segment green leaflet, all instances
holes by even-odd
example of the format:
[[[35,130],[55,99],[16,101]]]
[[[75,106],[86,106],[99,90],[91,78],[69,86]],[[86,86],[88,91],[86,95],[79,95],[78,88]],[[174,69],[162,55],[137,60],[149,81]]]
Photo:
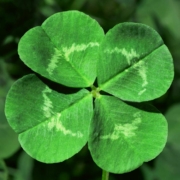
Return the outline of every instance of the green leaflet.
[[[160,36],[154,30],[149,27],[145,25],[134,23],[122,23],[117,25],[107,33],[101,45],[100,50],[100,56],[97,67],[98,75],[98,84],[101,90],[103,90],[111,94],[124,100],[139,102],[144,101],[151,100],[156,98],[162,95],[166,92],[170,85],[173,79],[174,74],[173,71],[173,63],[171,55],[166,47],[163,42]]]
[[[102,95],[99,99],[98,97],[95,102],[95,110],[93,119],[91,123],[90,129],[89,142],[89,148],[94,161],[95,161],[98,166],[107,171],[115,173],[123,173],[131,171],[140,166],[144,162],[149,161],[157,156],[161,152],[165,145],[167,138],[167,123],[163,115],[158,112],[154,107],[148,104],[144,103],[139,104],[122,102],[122,101],[115,97]]]
[[[33,70],[51,80],[62,84],[67,86],[74,87],[87,87],[93,84],[96,77],[96,65],[98,57],[97,51],[104,36],[104,32],[97,22],[88,16],[82,13],[75,11],[65,12],[57,13],[46,19],[42,25],[31,29],[27,32],[25,34],[21,39],[18,46],[18,52],[23,62]]]
[[[7,180],[8,178],[7,168],[3,160],[0,159],[0,180]]]
[[[61,94],[51,89],[42,82],[34,75],[27,75],[19,80],[13,85],[8,94],[6,104],[5,110],[8,121],[11,126],[19,135],[19,140],[21,145],[26,152],[34,158],[40,161],[48,163],[53,163],[62,161],[72,156],[79,151],[84,146],[87,141],[88,137],[88,132],[89,126],[93,111],[92,102],[92,96],[88,90],[83,89],[77,93],[68,95]]]

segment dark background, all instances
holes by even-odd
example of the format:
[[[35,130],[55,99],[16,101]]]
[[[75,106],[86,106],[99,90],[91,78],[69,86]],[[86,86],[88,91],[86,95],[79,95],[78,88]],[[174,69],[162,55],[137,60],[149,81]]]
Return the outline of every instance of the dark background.
[[[4,100],[9,88],[14,81],[26,74],[31,73],[31,70],[23,64],[19,58],[17,52],[17,47],[19,39],[26,31],[35,26],[40,25],[49,16],[57,12],[72,10],[78,10],[86,13],[97,20],[106,32],[115,25],[122,22],[138,22],[146,24],[154,28],[161,36],[168,47],[174,59],[175,77],[171,87],[166,94],[152,102],[162,113],[166,115],[168,121],[175,122],[171,127],[170,136],[171,132],[175,132],[174,128],[176,127],[176,132],[175,137],[180,137],[180,64],[180,0],[0,0],[0,97],[1,101],[0,108],[1,113],[0,118],[5,119],[3,112],[4,106]],[[76,180],[96,180],[101,179],[101,170],[93,161],[87,148],[85,146],[78,154],[63,163],[53,164],[44,164],[34,160],[24,153],[22,149],[15,148],[8,156],[3,158],[6,164],[8,173],[8,180]],[[180,151],[178,138],[168,141],[166,148],[160,156],[154,160],[145,164],[140,168],[132,172],[120,175],[110,174],[110,180],[130,180],[134,179],[141,180],[165,180],[169,178],[172,180],[176,180],[180,179]],[[0,174],[3,172],[0,165]],[[0,133],[0,138],[5,134]],[[4,145],[0,143],[0,149]],[[63,90],[66,91],[65,87]]]

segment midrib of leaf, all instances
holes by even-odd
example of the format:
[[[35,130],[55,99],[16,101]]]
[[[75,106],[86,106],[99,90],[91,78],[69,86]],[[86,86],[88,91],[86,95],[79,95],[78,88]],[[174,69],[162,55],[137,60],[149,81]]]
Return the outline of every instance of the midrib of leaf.
[[[84,81],[88,83],[90,86],[91,84],[88,79],[75,68],[69,60],[68,62],[72,68],[73,69],[74,69],[77,74],[84,79]],[[59,48],[55,46],[54,42],[53,42],[46,32],[43,28],[42,25],[41,27],[48,38],[52,43],[57,50],[62,51],[60,50],[59,49]]]
[[[76,105],[78,103],[84,99],[92,95],[90,94],[92,93],[88,93],[87,95],[80,99],[76,101],[69,106],[64,109],[60,112],[55,112],[54,114],[58,113],[62,113],[67,110],[69,109],[67,108],[69,108]],[[46,118],[45,120],[34,126],[28,129],[24,130],[20,132],[18,132],[19,135],[23,133],[31,130],[32,129],[37,127],[38,126],[39,126],[44,123],[48,121],[50,121],[50,119]],[[49,118],[52,118],[56,116],[57,115],[54,115]]]
[[[135,154],[139,155],[140,158],[141,156],[141,154],[137,151],[136,150],[135,146],[131,145],[133,144],[128,142],[130,141],[127,141],[122,135],[123,141],[124,141],[128,144],[129,148],[134,152],[135,152]],[[104,101],[101,101],[101,103],[99,99],[99,103],[102,105],[101,109],[102,107],[106,113],[107,112],[110,110],[107,111],[106,109],[106,105],[105,107],[106,104],[102,102]],[[144,162],[141,157],[141,163],[139,163],[138,167]],[[104,105],[104,107],[103,107],[103,103]],[[102,94],[102,96],[103,96],[103,95]],[[128,114],[128,113],[127,112],[127,114]]]
[[[99,86],[100,90],[103,90],[104,87],[108,86],[109,82],[110,84],[112,80],[113,82],[113,79],[117,77],[122,74],[127,70],[134,67],[134,66],[142,61],[143,61],[143,59],[150,55],[155,51],[160,48],[160,47],[164,45],[163,42],[159,45],[159,46],[154,49],[147,54],[144,55],[140,57],[138,61],[136,61],[133,65],[129,66],[121,71],[121,72],[116,73],[116,74],[109,79]]]
[[[144,163],[145,162],[149,161],[153,159],[151,154],[149,152],[148,155],[149,157],[148,158],[142,157],[141,156],[141,151],[140,153],[132,142],[131,144],[131,140],[125,140],[127,139],[123,137],[125,136],[120,136],[124,139],[122,140],[127,143],[129,150],[130,148],[132,152],[133,151],[136,155],[138,155],[139,158],[140,156],[140,160],[137,166],[138,167]],[[103,102],[102,100],[101,102],[102,106],[104,104],[103,110],[104,109],[106,112],[110,111],[105,109],[107,109],[105,105],[107,104],[104,103]],[[157,145],[154,145],[150,144],[152,146],[156,148],[160,146]],[[138,130],[138,134],[142,134],[143,137],[144,132],[139,132]],[[147,134],[150,136],[154,135],[155,134],[149,133]],[[131,113],[127,113],[126,112],[124,113],[129,114]],[[124,112],[119,113],[121,114]]]

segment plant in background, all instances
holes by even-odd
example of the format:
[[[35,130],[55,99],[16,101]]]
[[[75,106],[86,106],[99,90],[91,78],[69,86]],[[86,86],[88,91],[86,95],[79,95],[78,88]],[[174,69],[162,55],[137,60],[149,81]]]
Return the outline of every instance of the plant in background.
[[[66,12],[56,13],[44,21],[42,25],[31,29],[21,38],[18,48],[18,52],[22,61],[34,71],[51,80],[69,87],[78,88],[83,89],[73,94],[66,94],[60,93],[52,89],[34,74],[27,75],[17,81],[11,88],[7,96],[5,111],[8,121],[11,126],[19,135],[19,141],[23,149],[31,156],[39,161],[47,163],[54,163],[61,162],[71,157],[82,149],[82,148],[88,141],[88,146],[94,161],[99,167],[103,169],[103,179],[108,179],[108,172],[117,173],[123,173],[131,171],[148,161],[152,160],[161,152],[165,145],[167,138],[167,123],[165,117],[154,107],[150,104],[145,102],[159,97],[165,93],[170,86],[174,75],[172,58],[167,48],[156,31],[145,25],[136,23],[122,23],[117,25],[113,28],[105,35],[102,29],[96,21],[83,13],[76,11],[68,11]],[[94,85],[96,78],[98,87]]]

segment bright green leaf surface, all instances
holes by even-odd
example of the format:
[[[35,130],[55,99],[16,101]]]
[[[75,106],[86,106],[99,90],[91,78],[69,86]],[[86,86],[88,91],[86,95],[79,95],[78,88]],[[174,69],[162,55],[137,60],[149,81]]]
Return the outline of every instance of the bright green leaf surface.
[[[0,159],[0,180],[7,180],[8,176],[7,169],[5,164],[3,160]]]
[[[27,75],[16,82],[12,87],[9,92],[7,96],[5,112],[10,125],[19,135],[19,140],[21,145],[27,153],[37,160],[48,163],[53,163],[62,161],[72,156],[79,151],[84,146],[87,141],[88,137],[88,132],[90,121],[92,117],[93,110],[92,103],[92,96],[87,90],[83,89],[77,93],[68,95],[65,95],[52,90],[41,81],[34,75]]]
[[[162,39],[154,30],[149,27],[145,25],[134,23],[122,23],[117,25],[106,34],[105,38],[102,43],[100,49],[100,57],[97,68],[98,72],[98,82],[100,89],[105,91],[124,100],[134,101],[137,102],[151,100],[156,98],[162,95],[166,92],[170,85],[173,79],[173,67],[172,58],[167,48],[163,43]]]
[[[97,22],[88,16],[82,13],[75,11],[65,12],[57,13],[53,15],[46,19],[42,25],[31,29],[22,37],[19,43],[18,50],[20,57],[25,63],[27,65],[35,71],[53,81],[72,87],[87,87],[93,84],[96,77],[96,65],[98,57],[97,49],[98,49],[101,41],[104,36],[104,32]]]
[[[133,170],[138,167],[144,162],[149,161],[157,156],[161,152],[165,145],[167,138],[167,123],[163,115],[158,112],[154,107],[148,104],[143,103],[139,104],[132,103],[132,104],[123,102],[115,97],[102,95],[100,98],[96,99],[95,104],[95,108],[94,117],[92,121],[91,126],[89,140],[89,148],[94,161],[95,161],[98,166],[107,171],[115,173],[124,173]]]

